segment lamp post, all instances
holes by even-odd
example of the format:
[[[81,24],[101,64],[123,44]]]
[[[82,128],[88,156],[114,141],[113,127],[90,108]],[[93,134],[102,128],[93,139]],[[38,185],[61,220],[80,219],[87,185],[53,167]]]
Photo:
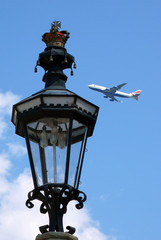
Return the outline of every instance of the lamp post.
[[[60,22],[56,21],[52,23],[50,32],[46,33],[42,36],[42,40],[47,44],[44,52],[40,53],[35,69],[37,72],[37,66],[41,66],[45,71],[43,78],[45,84],[45,88],[29,97],[19,102],[13,106],[12,121],[15,126],[15,133],[26,139],[26,142],[34,185],[34,189],[28,193],[28,198],[26,202],[27,207],[31,209],[34,205],[32,201],[37,200],[41,201],[40,212],[44,214],[48,212],[49,220],[49,224],[39,228],[42,234],[49,232],[64,232],[63,225],[63,216],[67,210],[67,204],[72,200],[77,200],[76,208],[81,209],[86,198],[86,194],[79,190],[79,186],[87,138],[92,136],[98,113],[98,107],[65,88],[65,84],[67,77],[63,72],[64,69],[70,68],[73,76],[73,71],[72,67],[76,68],[74,57],[68,53],[64,46],[69,37],[68,31],[58,31],[61,26]],[[68,233],[73,234],[76,230],[72,227],[68,226]]]

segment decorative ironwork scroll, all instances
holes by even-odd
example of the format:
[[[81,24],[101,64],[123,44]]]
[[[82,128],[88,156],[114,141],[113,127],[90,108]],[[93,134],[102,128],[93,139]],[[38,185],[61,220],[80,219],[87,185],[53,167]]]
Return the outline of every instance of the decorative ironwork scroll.
[[[49,225],[42,226],[39,228],[41,233],[44,233],[50,231],[64,232],[63,227],[63,216],[66,212],[68,203],[72,200],[75,200],[79,202],[75,205],[77,209],[79,209],[83,208],[83,204],[86,200],[86,194],[68,185],[59,186],[55,186],[48,184],[33,190],[28,193],[28,198],[26,202],[26,206],[29,208],[33,208],[34,206],[33,201],[37,199],[38,200],[42,202],[40,206],[40,212],[44,214],[48,213],[49,219]],[[74,234],[75,230],[75,228],[68,226],[67,229],[69,233]]]

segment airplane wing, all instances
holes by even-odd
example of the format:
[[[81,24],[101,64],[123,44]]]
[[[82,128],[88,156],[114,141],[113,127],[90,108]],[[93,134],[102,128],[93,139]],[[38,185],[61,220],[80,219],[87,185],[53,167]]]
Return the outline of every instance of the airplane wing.
[[[110,101],[115,101],[119,102],[121,101],[117,100],[113,95],[111,98],[110,96]]]
[[[124,83],[122,84],[121,84],[117,86],[115,86],[111,88],[109,88],[109,92],[114,93],[128,83]]]
[[[104,98],[110,98],[110,101],[114,101],[122,103],[123,102],[118,100],[113,96],[111,96],[105,95]]]

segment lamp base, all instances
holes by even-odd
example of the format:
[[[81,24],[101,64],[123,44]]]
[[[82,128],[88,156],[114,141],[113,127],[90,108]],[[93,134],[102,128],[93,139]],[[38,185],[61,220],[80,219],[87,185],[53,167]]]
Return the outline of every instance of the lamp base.
[[[79,202],[75,205],[77,209],[81,209],[83,206],[83,204],[86,199],[86,195],[82,192],[77,189],[76,189],[69,185],[65,184],[53,184],[46,184],[28,193],[28,199],[26,202],[26,206],[29,208],[33,208],[34,206],[35,205],[31,202],[37,199],[41,201],[40,211],[43,215],[44,214],[48,213],[49,217],[49,225],[44,225],[39,228],[41,233],[45,233],[50,232],[55,233],[56,232],[60,233],[60,232],[64,233],[63,222],[63,216],[67,211],[67,207],[68,203],[72,200],[75,200]],[[70,231],[66,232],[65,233],[73,234],[75,233],[75,228],[71,227],[72,226],[67,226],[66,229]],[[69,240],[75,240],[73,239],[66,239]],[[53,235],[56,236],[58,235]]]
[[[59,232],[46,232],[48,233],[39,234],[37,235],[35,240],[78,240],[78,238],[77,237],[70,234],[71,233]]]

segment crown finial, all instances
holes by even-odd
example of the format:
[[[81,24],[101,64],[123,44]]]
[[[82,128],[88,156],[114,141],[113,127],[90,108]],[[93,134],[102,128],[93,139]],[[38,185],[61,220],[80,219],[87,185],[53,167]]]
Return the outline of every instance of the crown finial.
[[[61,22],[59,21],[53,21],[51,24],[51,28],[50,32],[58,32],[59,28],[61,28]]]
[[[67,31],[59,31],[59,28],[61,28],[61,22],[59,21],[54,21],[53,23],[52,21],[50,32],[46,33],[42,36],[42,41],[46,43],[47,47],[56,46],[64,47],[66,42],[67,42],[70,33]]]

